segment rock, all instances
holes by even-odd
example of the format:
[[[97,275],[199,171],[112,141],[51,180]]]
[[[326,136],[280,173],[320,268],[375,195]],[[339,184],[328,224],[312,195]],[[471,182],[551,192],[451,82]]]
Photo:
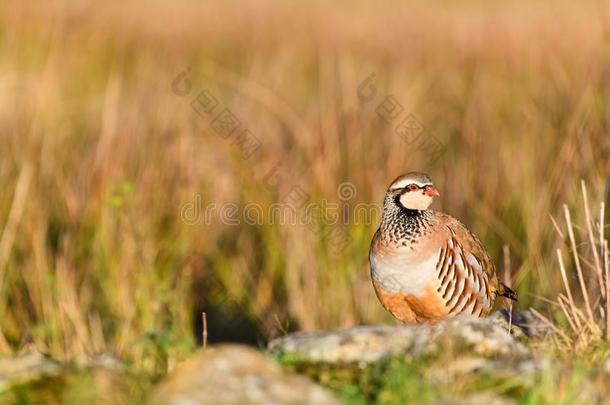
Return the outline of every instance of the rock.
[[[340,403],[328,392],[305,377],[288,373],[272,360],[255,350],[246,346],[234,345],[219,345],[199,352],[177,367],[173,373],[155,389],[151,397],[151,404],[187,405],[198,404],[337,404]]]
[[[0,356],[0,392],[5,390],[11,384],[24,383],[45,376],[55,375],[59,373],[61,369],[60,365],[56,362],[36,351],[31,351],[15,355]]]
[[[268,348],[277,355],[287,355],[296,359],[311,362],[340,363],[370,363],[402,353],[420,350],[432,334],[432,329],[416,326],[359,326],[337,331],[310,333],[296,333],[279,338],[270,342]]]
[[[546,324],[531,311],[530,310],[516,311],[510,312],[506,309],[503,309],[495,312],[488,318],[491,319],[515,336],[522,339],[524,338],[541,340],[552,335],[554,333],[551,327]]]
[[[389,326],[360,326],[348,329],[330,332],[292,334],[272,341],[269,345],[271,352],[279,356],[287,356],[294,359],[307,362],[342,363],[356,363],[367,364],[398,355],[414,356],[440,354],[446,356],[454,353],[463,359],[466,355],[474,355],[484,358],[497,360],[501,358],[522,361],[525,368],[533,358],[529,350],[521,343],[516,340],[493,320],[470,317],[456,317],[434,325],[421,324]]]
[[[114,355],[109,353],[101,353],[96,355],[95,355],[78,364],[79,368],[83,369],[92,368],[101,368],[109,370],[124,371],[126,366]]]
[[[447,394],[451,394],[444,403],[481,403],[502,404],[509,403],[500,395],[476,402],[470,402],[472,394],[491,386],[507,386],[514,392],[525,392],[533,388],[539,371],[550,366],[547,359],[534,357],[531,351],[492,319],[481,319],[473,317],[456,317],[435,325],[361,326],[332,332],[314,333],[300,333],[279,338],[270,343],[269,350],[288,368],[306,374],[325,385],[341,392],[346,387],[357,387],[360,397],[393,403],[406,403],[426,398],[430,400],[443,400]],[[455,402],[465,394],[464,401]]]
[[[141,403],[145,395],[145,391],[149,386],[147,381],[128,372],[119,360],[108,354],[100,355],[90,359],[84,359],[79,363],[61,363],[53,360],[35,351],[30,351],[21,354],[0,357],[0,390],[2,403]]]

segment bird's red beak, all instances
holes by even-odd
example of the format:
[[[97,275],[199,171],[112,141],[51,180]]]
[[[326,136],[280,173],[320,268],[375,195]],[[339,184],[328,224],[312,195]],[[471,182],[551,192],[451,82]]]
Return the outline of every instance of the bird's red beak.
[[[426,186],[424,190],[424,194],[430,196],[434,197],[435,196],[440,196],[440,194],[437,189],[432,186]]]

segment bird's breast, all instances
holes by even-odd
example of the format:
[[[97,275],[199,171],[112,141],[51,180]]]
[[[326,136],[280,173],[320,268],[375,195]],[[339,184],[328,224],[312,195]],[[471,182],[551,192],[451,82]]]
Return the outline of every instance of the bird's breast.
[[[371,275],[374,281],[385,291],[389,293],[401,293],[409,295],[419,296],[425,293],[429,287],[438,283],[436,275],[436,265],[438,262],[440,251],[437,251],[427,256],[417,254],[407,249],[388,252],[380,251],[371,251],[369,259],[371,268]]]

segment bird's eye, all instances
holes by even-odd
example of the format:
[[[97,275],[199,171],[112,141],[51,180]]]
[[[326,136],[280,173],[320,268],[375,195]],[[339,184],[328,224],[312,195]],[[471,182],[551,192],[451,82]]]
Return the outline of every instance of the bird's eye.
[[[412,184],[408,185],[408,190],[410,191],[414,191],[419,190],[419,186],[415,184]]]

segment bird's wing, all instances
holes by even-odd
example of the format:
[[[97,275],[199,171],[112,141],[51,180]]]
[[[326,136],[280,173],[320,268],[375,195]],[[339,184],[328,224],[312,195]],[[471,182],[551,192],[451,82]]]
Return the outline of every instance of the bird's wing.
[[[451,217],[445,215],[444,224],[447,230],[436,267],[438,277],[440,281],[438,291],[445,303],[450,314],[465,313],[477,315],[485,315],[490,311],[498,289],[498,282],[493,263],[480,242],[463,224]]]

